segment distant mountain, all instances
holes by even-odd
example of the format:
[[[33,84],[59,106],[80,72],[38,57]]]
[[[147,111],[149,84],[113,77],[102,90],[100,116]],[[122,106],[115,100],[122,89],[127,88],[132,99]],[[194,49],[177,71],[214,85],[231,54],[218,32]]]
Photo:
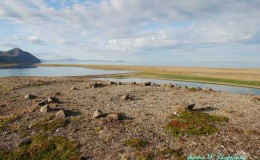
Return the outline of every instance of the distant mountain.
[[[41,63],[41,61],[30,53],[22,50],[18,48],[13,48],[15,49],[12,49],[8,51],[0,52],[0,63],[9,63],[22,64],[26,64]]]
[[[81,60],[76,59],[72,58],[68,58],[66,59],[57,59],[51,60],[41,59],[42,62],[124,62],[126,61],[118,60],[115,61],[111,60],[103,60],[95,59]]]

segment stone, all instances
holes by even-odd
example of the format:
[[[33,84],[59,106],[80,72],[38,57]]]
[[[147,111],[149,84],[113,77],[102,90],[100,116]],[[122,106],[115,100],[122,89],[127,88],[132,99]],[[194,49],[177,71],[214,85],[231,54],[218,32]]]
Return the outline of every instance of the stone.
[[[149,82],[145,82],[141,84],[144,86],[149,86],[153,83]]]
[[[132,100],[133,99],[132,96],[128,95],[124,95],[119,98],[122,100]]]
[[[188,86],[183,86],[180,88],[184,89],[188,89]]]
[[[109,81],[109,84],[115,84],[117,83],[113,81]]]
[[[27,94],[26,96],[25,94],[25,99],[33,99],[37,97],[37,96],[31,94]]]
[[[123,83],[121,82],[117,82],[118,85],[121,85]]]
[[[203,89],[200,87],[195,88],[198,90],[196,91],[201,91]]]
[[[213,91],[211,88],[207,87],[203,90],[206,91]]]
[[[93,112],[93,118],[99,118],[103,116],[104,115],[102,111],[98,110],[95,110],[94,114]]]
[[[47,103],[47,105],[45,105],[40,108],[40,112],[44,112],[42,113],[49,112],[50,111],[50,107]]]
[[[40,102],[36,105],[41,106],[43,106],[49,103],[48,102],[47,100],[44,100]]]
[[[55,97],[56,96],[61,95],[61,93],[59,92],[54,92]]]
[[[67,115],[64,110],[61,110],[59,111],[54,115],[58,118],[66,118],[67,116]]]
[[[193,102],[189,103],[185,105],[185,109],[192,110],[194,108],[195,104],[196,103]]]
[[[164,85],[167,87],[173,87],[175,86],[171,83],[168,83]]]
[[[120,114],[121,113],[111,113],[106,116],[106,117],[109,122],[114,122],[119,120]]]
[[[47,99],[48,103],[60,103],[59,99],[55,97],[48,97],[48,101]]]
[[[97,82],[93,84],[92,87],[93,88],[103,87],[102,86],[104,85],[100,82]]]
[[[75,87],[71,87],[71,90],[77,90],[77,88]]]
[[[136,82],[131,82],[131,85],[136,85]]]

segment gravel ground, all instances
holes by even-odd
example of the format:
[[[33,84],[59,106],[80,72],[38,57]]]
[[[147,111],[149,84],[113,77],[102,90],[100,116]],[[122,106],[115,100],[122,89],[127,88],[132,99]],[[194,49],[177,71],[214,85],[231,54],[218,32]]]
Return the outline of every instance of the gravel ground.
[[[101,86],[94,88],[90,86],[96,82],[87,77],[62,77],[58,78],[28,77],[16,77],[14,78],[0,78],[0,117],[5,117],[11,115],[17,115],[19,118],[8,125],[10,126],[0,134],[0,150],[14,150],[24,138],[36,135],[37,131],[30,129],[30,126],[48,115],[54,115],[58,110],[63,109],[69,111],[69,115],[67,118],[71,122],[64,127],[59,128],[55,131],[47,134],[50,136],[60,135],[65,136],[69,139],[78,143],[81,155],[83,157],[95,160],[108,159],[137,159],[137,153],[154,153],[166,149],[178,149],[185,158],[190,155],[205,156],[210,153],[214,156],[221,154],[226,156],[241,155],[249,159],[259,159],[260,155],[260,97],[252,95],[244,95],[221,92],[209,91],[190,91],[186,89],[178,87],[170,87],[154,85],[146,86],[139,84],[134,85],[130,84],[113,84],[103,81]],[[180,137],[175,137],[168,132],[164,127],[170,120],[166,117],[177,111],[183,105],[192,101],[196,103],[194,110],[214,115],[224,116],[229,118],[229,122],[225,124],[217,124],[218,132],[210,135],[198,136],[184,135]],[[62,93],[55,96],[62,102],[58,104],[50,104],[51,111],[46,113],[41,113],[37,103],[54,95],[56,91]],[[120,113],[124,114],[124,118],[115,122],[110,122],[104,117],[95,119],[92,116],[95,110],[100,110],[104,113]],[[124,143],[131,138],[144,139],[149,143],[141,149],[131,148]],[[32,94],[38,97],[30,100],[23,98],[28,94]],[[172,155],[165,155],[162,159],[177,159]],[[21,136],[21,127],[27,134],[27,136]],[[123,99],[128,94],[131,98],[127,100]],[[71,89],[74,86],[75,90]]]

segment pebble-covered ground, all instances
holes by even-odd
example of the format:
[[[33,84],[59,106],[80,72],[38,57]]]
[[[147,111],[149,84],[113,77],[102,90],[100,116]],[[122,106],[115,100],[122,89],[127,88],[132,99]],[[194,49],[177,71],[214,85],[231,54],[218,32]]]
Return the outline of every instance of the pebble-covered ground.
[[[49,137],[56,136],[65,136],[67,139],[77,143],[80,152],[80,156],[86,159],[100,160],[107,159],[146,159],[150,158],[159,159],[185,159],[190,156],[206,156],[211,153],[215,158],[220,154],[225,157],[237,155],[249,159],[259,159],[260,155],[260,97],[252,95],[243,95],[212,91],[196,91],[174,86],[174,87],[154,85],[145,86],[142,84],[111,84],[108,82],[102,82],[93,87],[94,82],[88,77],[65,77],[57,78],[27,77],[14,77],[12,78],[0,78],[0,119],[12,117],[12,120],[0,129],[0,150],[5,151],[12,151],[16,149],[21,142],[44,131]],[[218,132],[207,135],[191,135],[185,134],[177,137],[171,134],[165,127],[169,120],[169,115],[174,114],[178,114],[182,107],[191,102],[196,103],[193,112],[203,112],[212,115],[223,116],[229,118],[229,122],[217,124]],[[43,123],[43,119],[49,116],[54,116],[59,110],[64,110],[66,114],[66,125],[50,130],[38,130],[35,124]],[[58,98],[61,103],[49,103],[49,108],[45,111],[37,104],[51,96]],[[139,147],[133,147],[128,142],[135,139],[145,142]],[[99,118],[93,118],[93,113],[97,110],[102,111],[104,115]],[[106,115],[111,113],[122,117],[117,120],[109,119]],[[37,96],[36,98],[24,98],[29,94]],[[169,150],[175,150],[179,156],[170,153]],[[156,155],[164,151],[161,157]]]

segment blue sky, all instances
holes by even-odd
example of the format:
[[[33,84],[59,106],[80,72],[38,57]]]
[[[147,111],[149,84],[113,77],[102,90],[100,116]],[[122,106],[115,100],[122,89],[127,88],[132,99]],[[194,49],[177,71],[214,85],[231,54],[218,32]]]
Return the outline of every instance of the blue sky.
[[[241,0],[193,0],[195,1],[185,0],[180,1],[166,0],[162,1],[158,0],[25,0],[0,0],[0,50],[2,51],[17,47],[30,52],[40,58],[47,59],[67,58],[88,59],[100,59],[138,61],[235,61],[260,62],[260,0],[254,0],[249,1]]]

